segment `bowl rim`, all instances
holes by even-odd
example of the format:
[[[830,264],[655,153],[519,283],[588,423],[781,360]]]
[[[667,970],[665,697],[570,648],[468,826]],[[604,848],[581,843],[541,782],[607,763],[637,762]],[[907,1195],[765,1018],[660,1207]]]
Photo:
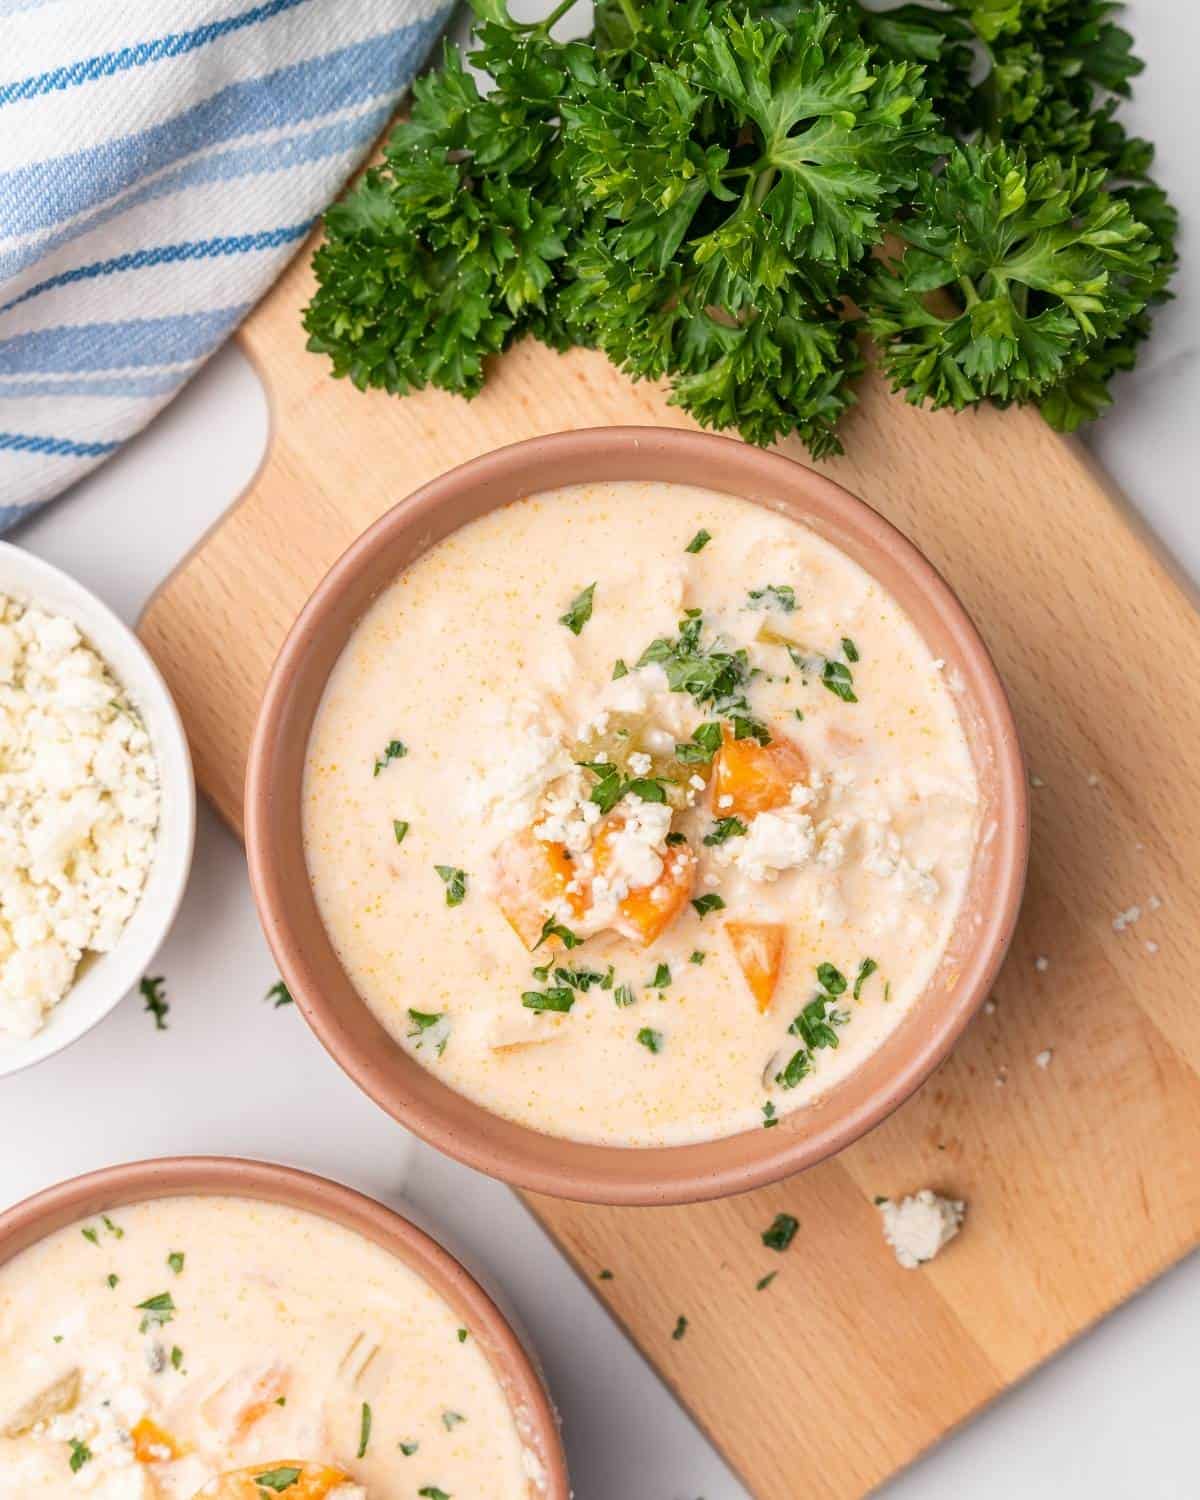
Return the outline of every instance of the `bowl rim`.
[[[503,1388],[524,1446],[532,1447],[545,1472],[546,1484],[538,1493],[542,1500],[569,1500],[570,1486],[557,1415],[535,1361],[501,1308],[466,1267],[439,1242],[403,1214],[376,1199],[332,1179],[283,1164],[233,1156],[181,1155],[137,1160],[92,1171],[45,1188],[0,1213],[0,1266],[56,1231],[82,1219],[138,1203],[171,1197],[224,1196],[274,1203],[315,1214],[359,1234],[392,1253],[448,1302],[478,1338]]]
[[[95,959],[84,980],[106,969],[107,998],[93,1004],[89,1017],[77,1019],[72,1010],[79,978],[31,1038],[6,1038],[0,1046],[0,1080],[61,1053],[103,1021],[129,993],[165,941],[182,904],[193,861],[196,832],[196,795],[193,763],[181,716],[165,679],[143,642],[101,597],[63,569],[11,542],[0,541],[0,563],[26,582],[0,588],[26,605],[69,618],[146,717],[159,774],[160,794],[159,823],[155,833],[155,856],[138,902],[113,950]],[[110,641],[118,641],[137,677],[115,664],[106,641],[98,638],[97,625]],[[155,868],[168,854],[165,830],[168,815],[173,819],[173,865]],[[49,603],[39,589],[52,591],[67,603]],[[153,913],[154,917],[140,934],[135,924]]]
[[[989,992],[1009,946],[1019,911],[1029,859],[1029,801],[1025,766],[1011,706],[988,648],[949,584],[918,548],[872,507],[835,482],[788,457],[715,434],[676,428],[621,426],[579,429],[531,438],[486,453],[432,479],[395,504],[351,543],[319,582],[283,642],[267,682],[250,746],[245,785],[244,823],[251,887],[265,935],[294,998],[327,1051],[368,1096],[406,1127],[457,1160],[530,1192],[615,1206],[682,1204],[743,1193],[786,1178],[833,1155],[880,1123],[920,1087],[943,1061]],[[751,1162],[706,1166],[701,1158],[710,1141],[655,1148],[591,1145],[517,1126],[517,1131],[555,1144],[557,1158],[550,1162],[499,1146],[488,1124],[510,1124],[475,1100],[465,1103],[475,1127],[468,1131],[387,1082],[375,1056],[346,1039],[329,997],[310,982],[302,944],[288,922],[287,882],[281,877],[275,833],[284,798],[299,802],[300,785],[281,786],[275,761],[292,686],[326,617],[361,578],[376,556],[464,491],[486,487],[500,493],[476,514],[569,480],[538,481],[538,471],[555,462],[628,460],[632,449],[639,462],[701,456],[745,474],[742,496],[803,489],[805,498],[827,523],[841,522],[865,538],[869,550],[896,563],[939,617],[975,671],[975,703],[987,720],[995,773],[996,830],[987,854],[1000,872],[996,899],[981,916],[977,937],[960,967],[962,976],[927,1035],[873,1095],[800,1135],[786,1129],[804,1110],[788,1113]],[[821,1100],[836,1099],[860,1068]],[[653,1176],[643,1167],[654,1156]]]

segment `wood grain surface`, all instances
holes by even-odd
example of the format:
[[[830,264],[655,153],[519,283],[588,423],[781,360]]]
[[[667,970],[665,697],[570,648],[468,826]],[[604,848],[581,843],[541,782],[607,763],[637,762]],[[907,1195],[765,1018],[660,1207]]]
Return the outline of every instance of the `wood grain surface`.
[[[981,1014],[954,1055],[918,1096],[859,1145],[806,1176],[749,1196],[695,1208],[610,1210],[532,1198],[533,1210],[761,1500],[841,1500],[866,1493],[1200,1241],[1200,1014],[1194,983],[1200,925],[1200,701],[1194,689],[1200,630],[1194,606],[1077,447],[1054,436],[1033,412],[932,415],[911,409],[871,378],[844,432],[849,456],[820,466],[899,525],[948,576],[981,627],[1010,689],[1034,776],[1033,870],[1022,922],[990,1014]],[[507,354],[474,404],[435,393],[399,400],[329,380],[324,361],[305,353],[298,313],[311,288],[304,254],[238,335],[267,385],[273,409],[272,447],[249,492],[154,597],[140,626],[186,719],[201,786],[236,827],[250,729],[272,659],[297,610],[328,565],[365,525],[430,477],[486,450],[539,432],[612,423],[689,424],[652,386],[632,386],[594,354],[557,355],[531,343]],[[966,1229],[941,1258],[916,1273],[900,1269],[883,1243],[872,1199],[929,1185],[969,1200]],[[797,1214],[802,1228],[786,1254],[763,1248],[759,1235],[781,1209]],[[1113,927],[1117,914],[1137,906],[1141,919]],[[670,1338],[679,1313],[690,1321],[683,1340]]]

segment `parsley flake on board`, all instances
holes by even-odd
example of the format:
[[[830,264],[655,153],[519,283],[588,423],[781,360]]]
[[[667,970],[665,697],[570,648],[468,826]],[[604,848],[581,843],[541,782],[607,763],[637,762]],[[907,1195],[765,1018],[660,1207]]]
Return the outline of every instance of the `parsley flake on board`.
[[[726,904],[723,898],[715,892],[710,892],[694,899],[690,903],[697,913],[701,921],[709,912],[724,909]]]
[[[600,1270],[597,1274],[597,1280],[614,1280],[614,1273],[609,1269],[605,1268]]]
[[[756,1291],[763,1291],[769,1287],[779,1273],[775,1271],[768,1273],[758,1280],[755,1287]]]
[[[657,1054],[662,1051],[664,1043],[663,1033],[648,1027],[644,1027],[637,1032],[636,1041],[653,1054]]]
[[[302,1471],[298,1466],[284,1465],[252,1476],[253,1481],[261,1490],[279,1493],[285,1492],[299,1481]]]
[[[594,582],[577,594],[564,614],[559,617],[558,623],[562,624],[576,636],[579,636],[584,626],[592,616],[596,583]]]
[[[699,554],[712,538],[710,533],[706,529],[700,528],[686,546],[685,551],[691,554]]]
[[[176,1308],[170,1293],[165,1292],[153,1296],[140,1303],[135,1305],[135,1309],[143,1313],[139,1328],[139,1333],[146,1333],[152,1328],[162,1326],[172,1321]]]
[[[467,887],[467,876],[464,870],[444,865],[436,865],[435,870],[446,886],[445,898],[447,906],[454,907],[460,905],[465,898]]]
[[[278,979],[266,992],[265,1000],[273,1002],[273,1008],[279,1008],[295,1003],[287,986],[282,979]]]
[[[373,777],[377,777],[393,760],[404,758],[408,753],[406,745],[398,739],[393,739],[387,743],[382,753],[375,759],[373,767]]]
[[[793,1215],[781,1212],[777,1214],[768,1228],[762,1232],[761,1239],[764,1246],[778,1252],[784,1252],[789,1248],[799,1227],[799,1221]]]
[[[365,1456],[371,1438],[372,1420],[372,1411],[369,1403],[363,1402],[361,1406],[359,1442],[356,1455],[359,1460]]]
[[[674,1341],[679,1341],[683,1339],[687,1331],[688,1325],[688,1321],[687,1317],[683,1315],[679,1315],[671,1336]]]
[[[81,1440],[76,1438],[68,1439],[70,1450],[69,1465],[71,1472],[76,1473],[88,1462],[92,1459],[93,1455],[87,1444]]]
[[[144,1001],[144,1011],[154,1016],[155,1030],[167,1030],[168,1026],[165,1018],[170,1008],[164,992],[165,980],[164,976],[147,976],[142,977],[139,983],[139,992]]]

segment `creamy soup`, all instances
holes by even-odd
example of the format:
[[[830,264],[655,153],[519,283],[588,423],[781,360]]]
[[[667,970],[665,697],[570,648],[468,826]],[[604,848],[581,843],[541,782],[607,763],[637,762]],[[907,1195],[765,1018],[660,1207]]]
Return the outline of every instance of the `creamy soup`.
[[[772,1123],[836,1084],[892,1031],[945,957],[968,878],[979,821],[977,786],[951,683],[895,600],[859,566],[805,527],[762,506],[698,488],[624,482],[571,487],[510,503],[438,542],[371,605],[332,672],[308,745],[303,814],[308,869],[327,930],[353,983],[391,1035],[448,1084],[499,1114],[553,1135],[630,1147],[691,1142]]]
[[[185,1197],[136,1205],[59,1230],[0,1269],[0,1498],[81,1494],[105,1500],[256,1500],[278,1493],[304,1500],[411,1500],[415,1496],[525,1500],[539,1493],[536,1458],[525,1450],[504,1393],[474,1334],[430,1286],[384,1249],[323,1218],[281,1206],[233,1198]]]

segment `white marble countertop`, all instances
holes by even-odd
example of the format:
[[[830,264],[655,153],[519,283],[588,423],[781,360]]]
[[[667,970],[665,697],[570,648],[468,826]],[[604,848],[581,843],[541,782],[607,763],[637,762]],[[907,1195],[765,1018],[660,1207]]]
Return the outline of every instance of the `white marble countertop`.
[[[202,814],[195,868],[181,918],[154,968],[167,976],[170,1030],[158,1034],[134,997],[67,1053],[0,1084],[0,1208],[62,1178],[117,1161],[176,1152],[232,1153],[278,1159],[331,1175],[415,1213],[501,1286],[541,1352],[564,1423],[576,1492],[581,1500],[740,1500],[746,1493],[512,1194],[413,1141],[359,1093],[325,1055],[296,1012],[262,1003],[275,974],[252,909],[241,848],[206,809]],[[1171,1500],[1195,1493],[1195,1351],[1200,1345],[1200,1258],[1195,1255],[887,1487],[889,1500],[999,1500],[1017,1494],[1029,1500]],[[13,538],[73,572],[132,622],[150,593],[250,479],[267,439],[267,408],[256,378],[236,351],[225,350],[142,438]],[[1186,574],[1200,581],[1196,414],[1200,406],[1200,260],[1190,259],[1141,370],[1121,390],[1119,408],[1090,435],[1093,448]],[[1194,145],[1194,59],[1200,55],[1200,7],[1177,0],[1133,0],[1127,15],[1148,65],[1131,123],[1159,143],[1160,174],[1184,210],[1188,257],[1200,217],[1200,175]]]

